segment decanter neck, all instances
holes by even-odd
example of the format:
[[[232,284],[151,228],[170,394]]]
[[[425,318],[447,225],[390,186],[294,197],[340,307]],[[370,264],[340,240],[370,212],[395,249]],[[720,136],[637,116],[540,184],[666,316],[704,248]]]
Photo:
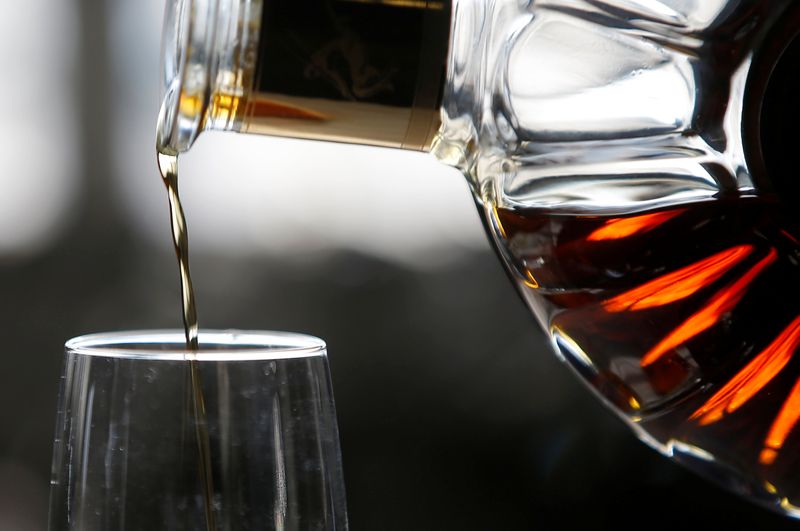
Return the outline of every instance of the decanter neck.
[[[202,130],[219,130],[367,144],[428,151],[441,124],[440,115],[453,7],[451,0],[169,0],[164,32],[165,92],[159,126],[159,144],[176,152],[187,151]]]

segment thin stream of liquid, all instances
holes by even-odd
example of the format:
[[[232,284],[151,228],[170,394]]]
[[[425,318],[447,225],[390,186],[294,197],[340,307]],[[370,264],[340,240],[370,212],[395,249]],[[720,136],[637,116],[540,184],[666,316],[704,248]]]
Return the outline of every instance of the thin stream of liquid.
[[[160,152],[157,154],[159,169],[168,193],[173,243],[179,264],[181,282],[182,312],[187,348],[193,351],[198,350],[198,327],[194,293],[188,262],[188,234],[183,210],[178,191],[177,155]]]
[[[188,235],[185,218],[178,190],[178,155],[158,149],[157,156],[159,170],[168,193],[173,243],[179,266],[181,282],[182,312],[187,350],[195,353],[198,349],[198,324],[194,293],[189,267],[188,246]],[[217,529],[213,507],[213,481],[209,438],[206,411],[202,389],[202,382],[197,360],[188,355],[191,384],[191,397],[195,428],[195,433],[200,463],[200,476],[203,488],[206,529],[212,531]]]

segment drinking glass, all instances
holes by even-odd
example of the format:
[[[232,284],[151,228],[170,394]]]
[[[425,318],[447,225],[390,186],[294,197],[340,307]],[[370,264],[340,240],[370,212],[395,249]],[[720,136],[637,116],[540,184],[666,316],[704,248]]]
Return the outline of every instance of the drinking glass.
[[[337,425],[324,341],[310,336],[280,332],[218,331],[201,333],[199,351],[186,350],[182,331],[139,331],[87,335],[67,341],[57,418],[51,481],[50,530],[140,530],[347,530],[347,521]]]

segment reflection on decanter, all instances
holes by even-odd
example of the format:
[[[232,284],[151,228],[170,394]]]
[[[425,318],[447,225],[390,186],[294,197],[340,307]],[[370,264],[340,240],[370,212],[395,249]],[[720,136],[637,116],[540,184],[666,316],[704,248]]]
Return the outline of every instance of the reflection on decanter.
[[[619,216],[557,215],[526,209],[487,208],[487,219],[499,251],[516,278],[520,292],[548,331],[561,357],[632,425],[639,436],[661,451],[675,457],[677,447],[715,465],[704,472],[718,480],[794,512],[800,503],[800,486],[796,481],[800,456],[784,449],[800,439],[800,431],[794,428],[800,418],[800,359],[795,358],[800,342],[800,228],[786,217],[779,203],[752,198],[709,201],[656,211]]]

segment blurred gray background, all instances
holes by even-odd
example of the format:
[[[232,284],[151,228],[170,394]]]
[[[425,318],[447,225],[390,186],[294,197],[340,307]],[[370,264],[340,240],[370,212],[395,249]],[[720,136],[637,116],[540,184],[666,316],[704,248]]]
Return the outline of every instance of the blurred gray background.
[[[747,529],[790,529],[792,523],[739,500],[698,479],[641,445],[556,361],[488,245],[462,177],[423,155],[386,150],[208,133],[181,164],[201,327],[279,329],[312,333],[327,339],[338,409],[352,530],[483,530],[562,529],[580,525],[600,529],[642,529],[647,525]],[[27,0],[8,7],[0,20],[1,56],[0,203],[0,530],[38,530],[46,527],[49,464],[63,341],[93,331],[180,326],[177,268],[170,244],[166,197],[155,167],[153,144],[158,97],[162,0]]]

